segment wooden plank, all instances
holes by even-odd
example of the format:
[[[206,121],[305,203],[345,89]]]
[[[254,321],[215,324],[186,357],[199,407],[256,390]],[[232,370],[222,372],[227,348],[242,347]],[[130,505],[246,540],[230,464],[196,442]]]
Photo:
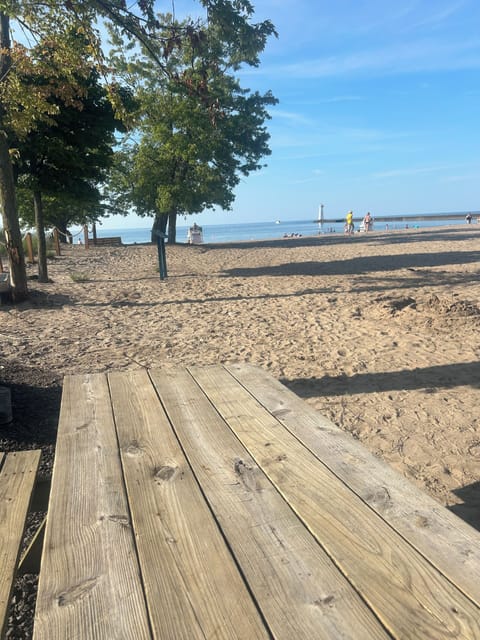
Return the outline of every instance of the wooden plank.
[[[480,533],[421,491],[389,465],[375,457],[360,443],[340,429],[279,382],[259,368],[247,364],[226,367],[246,389],[319,458],[330,469],[368,504],[398,531],[467,595],[480,605]]]
[[[260,608],[275,640],[351,638],[358,640],[390,637],[285,502],[225,424],[185,369],[167,373],[152,371],[151,376],[187,457],[218,522]]]
[[[147,373],[143,370],[108,374],[128,494],[153,630],[156,638],[184,640],[215,638],[224,640],[242,638],[246,640],[269,637],[256,608],[197,484],[162,408]]]
[[[104,374],[67,376],[64,381],[58,433],[37,600],[34,633],[35,640],[63,640],[67,638],[105,640],[116,638],[137,640],[151,637],[123,480],[107,382]]]
[[[480,609],[453,585],[419,553],[327,468],[268,412],[232,377],[227,377],[223,367],[194,368],[191,373],[222,416],[256,461],[260,465],[343,572],[362,595],[395,638],[415,637],[434,640],[480,637]]]
[[[25,525],[41,454],[39,450],[12,452],[5,457],[0,454],[0,638],[3,636],[13,583],[17,566]]]

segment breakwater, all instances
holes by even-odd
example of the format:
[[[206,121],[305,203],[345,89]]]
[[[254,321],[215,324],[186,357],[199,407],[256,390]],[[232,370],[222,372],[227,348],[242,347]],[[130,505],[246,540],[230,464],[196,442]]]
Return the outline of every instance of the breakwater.
[[[480,215],[480,211],[467,211],[463,212],[450,213],[420,214],[390,215],[373,215],[374,222],[383,222],[390,223],[404,222],[406,223],[418,221],[443,222],[451,220],[460,220],[464,221],[467,214],[470,213],[475,221]],[[325,218],[322,220],[318,220],[312,221],[321,224],[336,224],[345,222],[345,215],[341,218]],[[354,221],[359,221],[363,220],[363,216],[357,216],[354,214]]]

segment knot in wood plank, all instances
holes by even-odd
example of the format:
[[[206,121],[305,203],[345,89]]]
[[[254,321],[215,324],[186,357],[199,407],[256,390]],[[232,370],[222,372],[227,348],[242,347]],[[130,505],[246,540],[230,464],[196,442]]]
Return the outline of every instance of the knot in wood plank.
[[[118,524],[123,527],[129,529],[131,528],[131,523],[128,517],[124,515],[116,514],[112,514],[107,516],[107,519],[112,522]]]
[[[178,466],[164,465],[160,467],[156,467],[153,472],[153,477],[157,483],[167,482],[173,479],[176,475],[179,470]]]
[[[130,456],[138,456],[143,455],[143,451],[139,445],[138,441],[134,440],[125,448],[125,453]]]
[[[72,604],[76,601],[85,597],[93,590],[99,581],[98,577],[87,579],[80,583],[71,587],[59,595],[57,600],[60,607],[63,607]]]
[[[315,600],[314,604],[319,607],[330,607],[334,606],[335,600],[335,596],[332,594],[329,595],[320,597],[316,600]]]
[[[261,491],[262,489],[257,477],[258,473],[258,467],[245,464],[243,460],[236,458],[234,461],[234,469],[235,473],[241,480],[244,487],[250,491]]]
[[[385,512],[392,507],[392,503],[391,496],[389,490],[384,486],[378,486],[367,492],[364,496],[364,499],[367,503],[376,508],[381,512]]]

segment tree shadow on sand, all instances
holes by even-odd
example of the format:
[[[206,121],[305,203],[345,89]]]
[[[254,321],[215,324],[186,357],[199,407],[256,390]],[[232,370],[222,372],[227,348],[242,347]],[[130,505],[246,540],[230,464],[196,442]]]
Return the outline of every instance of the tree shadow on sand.
[[[42,308],[61,307],[67,305],[71,305],[75,303],[75,299],[73,297],[62,294],[49,292],[48,290],[39,290],[30,288],[27,300],[17,304],[10,302],[5,305],[13,307],[13,308],[22,310],[28,308]]]
[[[246,267],[235,268],[224,271],[224,277],[291,276],[318,275],[349,275],[366,274],[376,272],[388,272],[406,269],[415,269],[429,267],[435,267],[451,265],[459,265],[480,262],[480,253],[475,251],[424,253],[378,256],[360,256],[345,260],[296,262],[272,266]]]
[[[426,394],[436,393],[439,388],[452,388],[467,385],[480,390],[480,361],[465,363],[458,363],[390,372],[368,373],[355,374],[351,376],[344,374],[333,376],[328,375],[318,378],[302,378],[291,380],[285,379],[281,381],[299,396],[304,398],[361,394],[378,392],[418,390],[423,389]]]

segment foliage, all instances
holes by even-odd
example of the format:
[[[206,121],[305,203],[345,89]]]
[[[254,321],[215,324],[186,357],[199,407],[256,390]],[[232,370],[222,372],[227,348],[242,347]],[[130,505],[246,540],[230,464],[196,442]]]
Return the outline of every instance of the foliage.
[[[105,179],[113,160],[113,147],[115,143],[115,130],[125,129],[114,115],[112,107],[103,88],[98,82],[97,74],[92,71],[89,78],[82,82],[85,86],[84,95],[77,106],[66,104],[59,98],[51,98],[58,110],[53,123],[42,122],[17,143],[18,153],[14,162],[18,185],[17,196],[20,217],[25,224],[32,227],[34,223],[32,192],[37,189],[42,192],[45,223],[47,227],[56,226],[64,231],[72,223],[78,224],[99,219],[107,212],[107,206],[98,187]],[[123,90],[124,102],[130,102],[130,94]]]
[[[63,191],[52,196],[47,194],[42,197],[44,211],[45,225],[47,229],[56,228],[65,233],[69,227],[75,225],[82,226],[98,220],[106,215],[110,210],[108,204],[98,198],[103,196],[97,189],[93,189],[91,194],[85,191],[78,196]],[[17,188],[17,197],[18,212],[23,228],[32,228],[34,224],[33,195],[29,189]]]
[[[258,55],[264,48],[267,38],[275,32],[270,20],[252,25],[253,7],[248,0],[199,0],[199,5],[203,6],[207,17],[204,21],[190,19],[180,24],[164,16],[155,16],[155,0],[142,0],[129,4],[122,0],[0,0],[0,13],[10,17],[17,24],[16,35],[11,50],[2,54],[10,59],[11,72],[1,76],[0,99],[9,124],[19,134],[26,133],[42,119],[47,121],[56,112],[49,98],[54,95],[74,104],[83,94],[78,82],[79,77],[89,77],[92,60],[107,82],[110,99],[121,112],[122,106],[118,96],[116,82],[105,62],[102,40],[97,25],[103,20],[131,51],[138,43],[154,64],[158,77],[163,76],[188,89],[196,98],[214,110],[214,98],[210,98],[202,79],[194,74],[176,75],[169,64],[170,58],[185,50],[203,47],[205,24],[214,25],[219,55],[228,53],[230,67],[236,71],[242,64],[259,65]],[[30,73],[36,73],[41,80],[33,93],[18,79]],[[85,41],[82,48],[77,47],[79,36]]]
[[[217,9],[208,15],[209,20],[198,27],[196,35],[163,53],[168,81],[158,83],[155,63],[148,50],[127,60],[123,54],[122,40],[117,40],[118,47],[114,55],[114,66],[135,86],[141,109],[138,125],[139,140],[130,140],[117,156],[116,171],[111,184],[117,206],[125,211],[132,205],[140,215],[164,216],[180,213],[193,213],[218,206],[229,210],[234,199],[234,190],[241,177],[261,168],[260,159],[270,153],[265,120],[269,118],[267,108],[277,102],[270,92],[263,95],[242,88],[238,79],[231,73],[244,64],[258,64],[258,55],[272,29],[269,24],[256,28],[243,21],[244,27],[233,30],[224,13]],[[160,23],[169,25],[160,34],[161,38],[188,30],[188,23],[176,23],[170,15],[159,16]],[[246,15],[251,16],[250,8]]]
[[[59,102],[79,109],[85,90],[84,81],[90,76],[92,62],[104,80],[109,98],[118,116],[126,116],[115,77],[106,65],[98,25],[103,21],[109,22],[117,38],[122,38],[130,54],[139,46],[155,68],[156,77],[167,81],[169,91],[188,96],[206,112],[214,125],[225,114],[213,80],[225,61],[235,71],[243,64],[258,64],[258,55],[274,30],[269,21],[251,25],[253,6],[246,0],[198,0],[207,13],[204,21],[190,20],[180,25],[171,20],[162,24],[154,12],[155,0],[142,0],[129,4],[122,0],[0,0],[0,206],[7,239],[7,251],[15,301],[27,296],[27,280],[17,212],[11,159],[16,153],[15,144],[43,124],[51,125],[59,110]],[[205,26],[210,32],[209,46],[204,48]],[[186,56],[189,51],[195,54],[191,65],[187,64]],[[14,26],[14,41],[10,42],[10,20]],[[172,196],[167,193],[160,197],[160,202],[167,201]],[[180,72],[175,63],[176,58],[183,60]],[[83,46],[77,46],[80,38]]]
[[[73,15],[64,11],[54,13],[52,3],[34,3],[26,1],[21,3],[13,2],[0,2],[0,11],[6,13],[16,20],[21,29],[28,33],[28,40],[33,43],[30,47],[14,39],[9,55],[10,68],[0,84],[0,99],[3,109],[3,119],[2,126],[14,131],[17,137],[24,136],[41,122],[52,123],[52,119],[58,112],[58,104],[52,98],[57,98],[72,106],[80,107],[79,99],[84,95],[83,79],[89,76],[92,67],[91,56],[96,49],[97,40],[93,31],[82,30]],[[83,46],[78,46],[81,38]]]

